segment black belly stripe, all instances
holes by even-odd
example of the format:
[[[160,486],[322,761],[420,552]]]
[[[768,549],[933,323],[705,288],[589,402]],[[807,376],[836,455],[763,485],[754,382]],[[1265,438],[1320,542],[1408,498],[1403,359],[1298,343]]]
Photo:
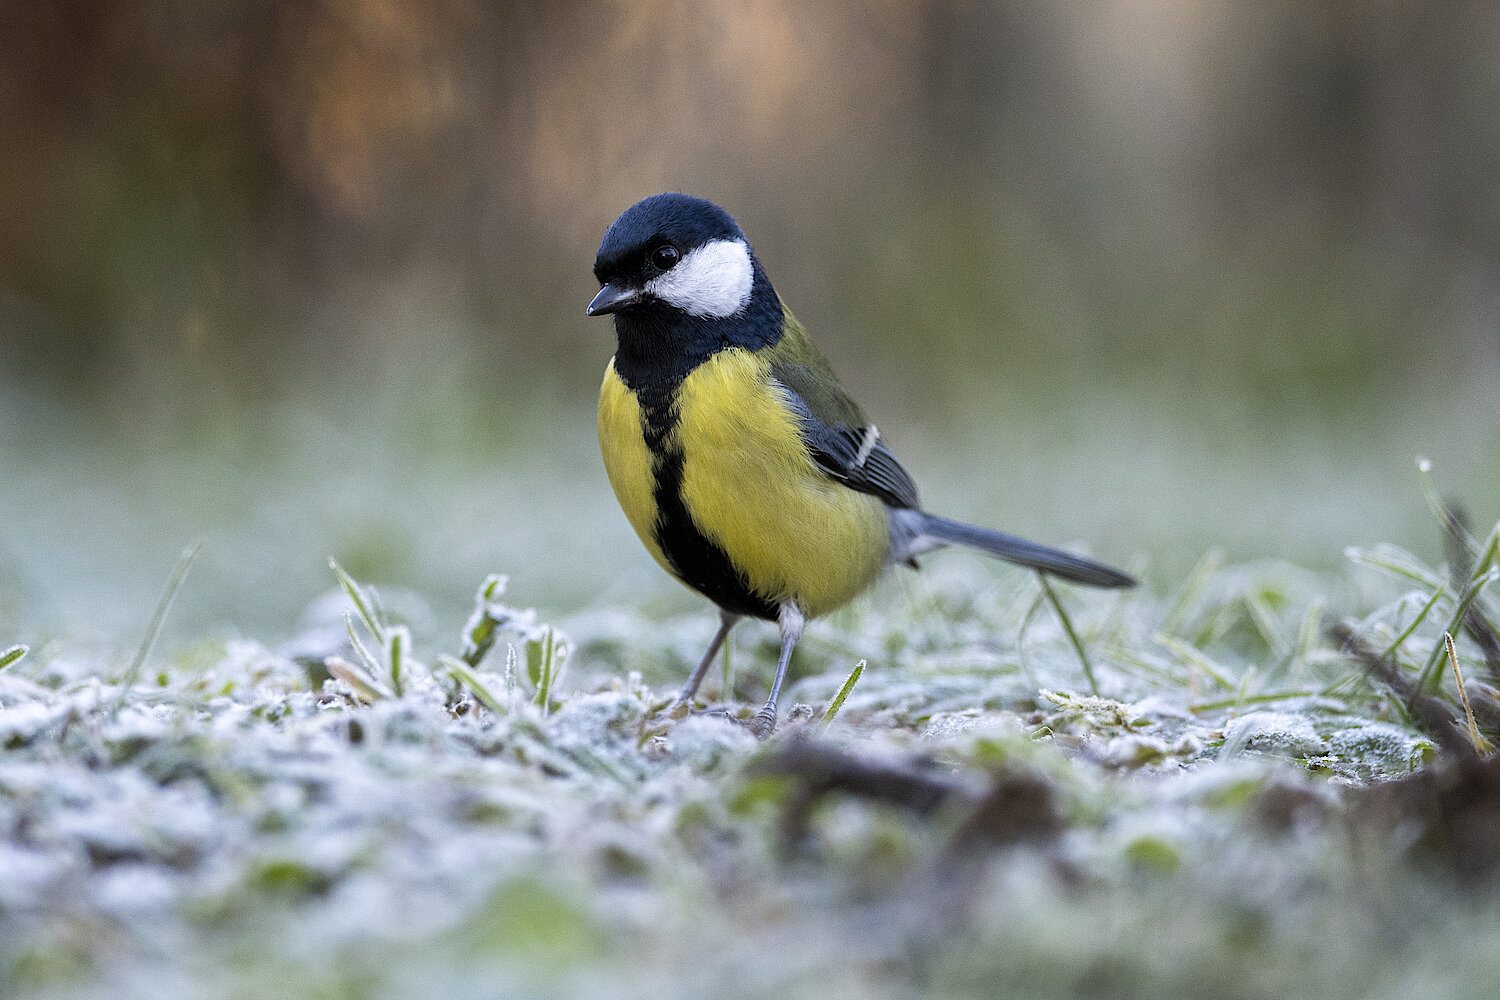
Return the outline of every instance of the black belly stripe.
[[[727,554],[701,532],[693,520],[681,495],[684,453],[671,439],[679,418],[671,393],[640,393],[638,398],[644,417],[643,431],[646,445],[653,455],[654,497],[657,508],[657,517],[653,531],[656,542],[678,576],[689,585],[729,612],[774,620],[778,618],[778,605],[751,590],[745,577],[733,565]]]

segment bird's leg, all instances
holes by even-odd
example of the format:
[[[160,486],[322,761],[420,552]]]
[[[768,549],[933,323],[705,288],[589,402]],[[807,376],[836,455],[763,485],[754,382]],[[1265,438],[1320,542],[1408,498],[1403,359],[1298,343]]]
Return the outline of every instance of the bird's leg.
[[[713,661],[734,625],[741,619],[741,615],[720,609],[720,625],[701,661],[691,674],[678,694],[673,707],[690,703]]]
[[[781,641],[780,656],[768,699],[764,706],[752,719],[749,725],[754,735],[763,739],[769,736],[775,727],[777,719],[777,703],[793,650],[803,631],[806,620],[803,611],[792,601],[786,601],[780,605],[779,622]]]

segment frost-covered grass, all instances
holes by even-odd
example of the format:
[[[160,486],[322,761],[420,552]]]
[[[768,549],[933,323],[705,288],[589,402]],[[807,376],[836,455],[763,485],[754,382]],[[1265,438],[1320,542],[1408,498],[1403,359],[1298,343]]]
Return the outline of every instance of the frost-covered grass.
[[[725,665],[704,686],[713,712],[672,720],[662,710],[713,626],[709,612],[667,619],[619,601],[550,626],[486,580],[471,618],[427,649],[374,590],[349,578],[301,638],[281,649],[238,638],[154,654],[109,658],[59,642],[0,654],[0,996],[115,997],[363,996],[856,997],[977,996],[1474,997],[1500,992],[1493,854],[1463,847],[1462,830],[1500,841],[1500,794],[1448,793],[1444,775],[1500,788],[1468,747],[1498,736],[1497,669],[1481,637],[1497,563],[1495,534],[1456,549],[1446,571],[1390,546],[1351,553],[1347,573],[1318,575],[1278,562],[1226,566],[1212,553],[1172,593],[1105,593],[1053,585],[1088,658],[1088,670],[1034,577],[971,560],[937,558],[807,632],[777,735],[763,745],[728,718],[757,708],[774,658],[772,630],[744,626]],[[1472,733],[1454,672],[1466,679]]]

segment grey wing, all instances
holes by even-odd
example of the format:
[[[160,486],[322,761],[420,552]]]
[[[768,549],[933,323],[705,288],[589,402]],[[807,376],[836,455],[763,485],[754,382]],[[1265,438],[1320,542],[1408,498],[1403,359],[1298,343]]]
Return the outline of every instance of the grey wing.
[[[785,391],[789,405],[798,418],[802,438],[818,468],[831,477],[852,489],[876,496],[893,508],[914,509],[919,507],[917,488],[911,477],[881,439],[873,423],[859,428],[827,423],[820,419],[802,397],[781,381],[779,386]]]

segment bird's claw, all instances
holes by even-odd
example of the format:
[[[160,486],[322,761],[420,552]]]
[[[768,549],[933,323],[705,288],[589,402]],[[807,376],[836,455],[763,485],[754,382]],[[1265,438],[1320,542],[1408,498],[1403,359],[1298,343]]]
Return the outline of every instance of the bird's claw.
[[[763,740],[769,737],[775,729],[778,716],[774,710],[767,707],[762,709],[745,724],[756,738]]]

